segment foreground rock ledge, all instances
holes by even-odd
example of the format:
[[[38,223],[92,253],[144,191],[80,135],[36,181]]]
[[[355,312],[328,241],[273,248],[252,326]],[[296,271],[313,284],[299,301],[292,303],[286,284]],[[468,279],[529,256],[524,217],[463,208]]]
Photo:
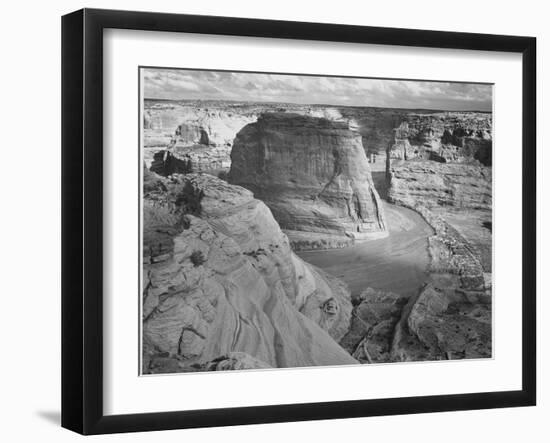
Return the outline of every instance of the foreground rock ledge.
[[[288,234],[290,238],[300,244],[302,249],[320,247],[342,247],[354,241],[387,236],[386,224],[379,196],[373,184],[369,166],[362,143],[361,135],[350,128],[348,123],[290,113],[267,113],[260,116],[257,122],[247,125],[237,134],[231,155],[231,167],[228,180],[253,191],[255,196],[266,203],[281,226]],[[319,239],[334,239],[329,241],[319,243]]]
[[[268,208],[261,201],[254,199],[250,191],[205,174],[172,175],[169,179],[145,171],[144,183],[143,298],[143,372],[148,373],[207,370],[223,356],[236,352],[245,353],[261,363],[260,367],[290,367],[349,364],[358,363],[337,342],[349,329],[351,306],[349,292],[343,283],[315,269],[298,258],[291,250],[287,237],[283,234]],[[226,363],[223,368],[232,367],[234,363]],[[236,368],[245,368],[239,363]]]

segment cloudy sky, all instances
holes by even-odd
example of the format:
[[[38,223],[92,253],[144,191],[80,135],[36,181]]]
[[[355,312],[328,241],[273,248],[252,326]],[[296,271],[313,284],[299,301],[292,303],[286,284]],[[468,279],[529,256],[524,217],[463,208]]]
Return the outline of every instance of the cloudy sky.
[[[488,85],[474,84],[354,78],[345,78],[227,72],[217,71],[203,71],[145,68],[143,72],[144,97],[162,99],[208,99],[265,102],[283,102],[303,104],[318,104],[414,108],[449,110],[473,110],[490,111],[492,107],[492,87]]]

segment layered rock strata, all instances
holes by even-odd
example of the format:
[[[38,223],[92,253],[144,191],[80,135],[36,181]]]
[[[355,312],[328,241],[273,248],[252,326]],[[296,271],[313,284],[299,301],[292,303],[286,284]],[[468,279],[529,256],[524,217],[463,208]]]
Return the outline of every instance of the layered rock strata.
[[[359,297],[354,308],[350,330],[342,340],[341,345],[361,363],[376,363],[392,361],[392,347],[395,328],[401,317],[403,309],[407,303],[408,298],[404,296],[390,292],[378,291],[368,287]]]
[[[330,246],[319,241],[335,237],[335,244],[339,240],[346,244],[354,240],[368,239],[387,235],[383,211],[377,191],[374,187],[367,159],[362,144],[360,134],[350,129],[348,123],[289,113],[267,113],[260,116],[257,122],[246,126],[237,134],[231,155],[231,168],[227,180],[253,191],[255,196],[266,203],[285,232],[304,247]]]
[[[409,303],[396,327],[393,340],[391,357],[393,361],[414,361],[447,360],[470,358],[490,358],[492,354],[492,313],[491,294],[484,291],[466,291],[442,284],[437,279],[435,284],[429,284],[414,298]]]
[[[460,147],[467,138],[490,141],[492,137],[492,113],[476,112],[463,112],[381,108],[371,107],[348,107],[339,109],[343,118],[354,121],[363,137],[363,143],[368,154],[373,153],[383,155],[390,149],[390,154],[396,158],[403,158],[399,154],[399,143],[396,144],[396,139],[408,142],[413,149],[409,152],[409,158],[416,156],[414,150],[421,151],[425,148],[434,150],[442,145],[452,145]]]
[[[214,146],[231,145],[236,134],[242,127],[251,122],[255,121],[257,115],[254,110],[242,109],[238,106],[233,106],[228,104],[221,106],[206,107],[199,102],[193,103],[146,100],[143,117],[144,137],[144,147],[166,147],[175,138],[184,145],[200,144]],[[164,144],[155,142],[155,139],[164,141]]]
[[[387,151],[392,158],[427,158],[438,155],[448,161],[462,161],[477,157],[482,164],[489,165],[491,161],[492,113],[439,111],[366,107],[341,107],[317,105],[300,105],[284,103],[253,103],[202,101],[174,101],[146,100],[144,114],[144,144],[146,148],[162,149],[168,147],[179,129],[181,141],[187,146],[199,145],[210,146],[228,146],[227,154],[238,131],[247,124],[255,121],[258,115],[268,112],[284,112],[348,122],[354,126],[361,135],[366,153],[371,162],[382,163]]]
[[[468,164],[444,164],[432,161],[394,161],[390,177],[389,199],[394,203],[411,208],[421,214],[435,232],[427,239],[430,260],[427,283],[419,292],[408,299],[400,295],[368,289],[362,293],[353,310],[351,329],[340,342],[355,358],[364,363],[408,361],[445,360],[468,358],[487,358],[492,356],[492,332],[491,328],[492,306],[490,263],[491,239],[490,234],[481,242],[488,251],[487,255],[461,233],[457,227],[461,227],[463,232],[470,233],[469,228],[473,220],[480,224],[472,229],[477,232],[486,229],[480,222],[491,217],[491,168]]]
[[[155,152],[150,163],[150,170],[160,175],[167,176],[176,173],[203,172],[210,173],[216,175],[223,171],[227,171],[229,166],[229,149],[226,147],[219,147],[203,145],[181,146],[176,143],[168,149]]]
[[[283,234],[268,208],[249,191],[205,174],[174,175],[167,179],[146,171],[144,179],[143,280],[143,367],[144,373],[161,372],[180,372],[215,368],[276,367],[352,364],[357,362],[337,342],[349,329],[351,307],[349,292],[343,283],[309,266],[291,251],[287,237]],[[235,352],[248,354],[249,358],[233,358]]]
[[[388,157],[405,160],[416,159],[433,160],[438,162],[479,163],[485,166],[492,166],[492,145],[491,122],[487,119],[479,119],[475,120],[466,118],[458,120],[451,118],[441,118],[441,120],[427,119],[422,119],[412,114],[394,130],[394,143],[388,146]]]
[[[217,172],[229,169],[231,147],[236,134],[242,127],[256,119],[255,114],[244,114],[224,109],[211,109],[202,107],[182,106],[178,104],[157,103],[148,107],[144,114],[144,145],[146,156],[146,161],[156,173],[167,176],[171,173],[202,172]],[[162,158],[164,162],[158,161]]]
[[[435,234],[429,238],[430,264],[428,270],[429,276],[427,284],[416,294],[409,298],[402,295],[367,288],[355,302],[350,330],[339,343],[360,363],[377,363],[409,361],[449,360],[467,358],[490,358],[492,354],[492,303],[490,274],[484,272],[479,256],[467,241],[451,226],[440,217],[435,215],[425,208],[418,206],[418,210],[435,230]]]
[[[418,203],[427,208],[443,207],[447,209],[476,209],[490,211],[492,206],[492,168],[477,165],[457,164],[445,164],[432,161],[397,161],[392,164],[390,171],[390,181],[388,193],[388,200],[397,204],[414,208]]]

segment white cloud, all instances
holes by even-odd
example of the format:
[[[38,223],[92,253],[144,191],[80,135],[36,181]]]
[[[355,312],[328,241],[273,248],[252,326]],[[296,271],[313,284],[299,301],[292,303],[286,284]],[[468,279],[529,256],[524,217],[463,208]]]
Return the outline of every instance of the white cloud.
[[[443,109],[448,110],[490,110],[492,106],[492,89],[491,85],[381,79],[328,77],[246,73],[215,71],[203,71],[147,68],[144,73],[144,84],[145,96],[151,98],[178,99],[210,99],[244,101],[268,101],[289,102],[305,104],[322,104],[391,107]]]

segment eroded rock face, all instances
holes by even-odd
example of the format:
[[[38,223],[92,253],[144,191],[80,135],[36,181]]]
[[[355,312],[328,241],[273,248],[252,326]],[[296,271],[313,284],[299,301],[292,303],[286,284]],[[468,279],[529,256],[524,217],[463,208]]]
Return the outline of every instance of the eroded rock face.
[[[414,361],[448,360],[470,358],[490,358],[492,354],[491,305],[491,295],[485,291],[466,291],[452,287],[440,277],[436,277],[433,282],[429,283],[416,295],[408,299],[395,293],[386,293],[368,288],[362,295],[362,301],[355,308],[350,332],[341,340],[341,345],[360,362],[365,364]]]
[[[163,176],[168,176],[175,173],[187,173],[192,172],[192,166],[191,159],[184,156],[181,157],[175,156],[168,150],[160,150],[153,154],[153,157],[150,163],[150,171]]]
[[[466,358],[487,358],[492,356],[491,316],[492,308],[492,289],[490,273],[485,273],[479,252],[450,224],[440,216],[422,206],[416,208],[434,229],[435,233],[429,240],[429,250],[431,258],[429,283],[414,297],[410,301],[402,313],[401,318],[395,329],[391,357],[393,361],[447,360]]]
[[[423,110],[364,107],[345,107],[314,105],[300,105],[284,103],[241,103],[237,102],[165,101],[146,100],[144,114],[144,145],[146,149],[164,149],[175,143],[175,137],[179,138],[181,148],[197,145],[207,146],[226,147],[225,161],[229,161],[230,148],[237,133],[247,124],[255,121],[258,115],[268,112],[285,112],[348,122],[361,134],[365,150],[370,159],[373,154],[379,155],[376,163],[383,163],[387,151],[392,158],[404,159],[421,158],[437,158],[448,161],[470,161],[475,158],[485,165],[491,165],[492,114],[480,112],[447,112]],[[152,154],[146,158],[148,166]]]
[[[404,206],[415,208],[416,205],[421,204],[426,208],[444,207],[450,209],[474,209],[491,210],[492,204],[492,168],[485,167],[477,165],[441,163],[433,161],[399,161],[392,164],[390,172],[390,185],[388,193],[388,200]]]
[[[360,294],[357,306],[354,309],[350,330],[340,342],[343,347],[361,363],[375,363],[391,361],[393,340],[396,326],[401,317],[403,309],[409,299],[405,296],[389,292],[380,291],[368,288]]]
[[[177,143],[168,149],[157,151],[153,156],[150,166],[150,170],[160,175],[167,176],[176,173],[202,172],[211,173],[215,175],[223,171],[227,171],[229,166],[229,149],[226,147],[217,147],[199,144],[190,146],[181,146]]]
[[[295,232],[302,243],[307,243],[311,234],[311,245],[315,244],[314,236],[334,236],[358,240],[387,234],[383,211],[378,194],[373,185],[370,170],[362,144],[360,134],[350,129],[348,123],[289,113],[266,113],[259,117],[257,122],[246,126],[237,135],[231,155],[231,168],[228,179],[231,183],[239,184],[253,191],[256,196],[268,205],[279,223],[292,240]]]
[[[221,371],[234,370],[257,369],[267,369],[271,367],[263,362],[245,353],[239,352],[231,352],[203,365],[198,369],[205,371]]]
[[[341,282],[312,268],[292,253],[287,239],[264,204],[253,198],[252,192],[205,174],[174,175],[167,179],[148,172],[144,178],[143,313],[144,373],[198,370],[232,352],[244,352],[264,365],[274,367],[294,367],[316,365],[354,364],[355,360],[335,342],[346,333],[349,326],[351,307],[348,290]]]
[[[146,103],[146,109],[144,113],[144,142],[146,162],[158,174],[167,175],[171,173],[202,172],[214,172],[229,168],[231,147],[236,134],[245,125],[256,120],[256,114],[252,112],[235,112],[230,106],[210,108],[199,106],[184,105],[175,103]],[[165,162],[159,162],[160,157],[164,158]],[[186,165],[181,169],[179,168],[182,163]]]
[[[492,308],[491,283],[487,281],[475,256],[460,254],[456,257],[451,256],[447,248],[447,264],[437,269],[437,259],[432,263],[428,283],[416,294],[411,297],[367,288],[361,295],[352,312],[352,323],[349,331],[343,338],[340,343],[352,356],[362,363],[386,363],[390,362],[444,360],[471,358],[490,358],[492,354],[492,330],[491,326]],[[433,244],[430,244],[430,254],[434,253]],[[471,268],[464,268],[465,263]]]
[[[368,289],[362,293],[353,310],[351,329],[340,342],[361,363],[443,360],[470,358],[489,358],[492,354],[491,319],[492,304],[491,287],[491,168],[479,164],[449,163],[415,159],[407,161],[394,161],[391,168],[389,196],[390,201],[414,209],[435,231],[428,239],[429,265],[427,271],[427,283],[421,290],[410,297]]]
[[[204,109],[203,112],[197,112],[195,119],[188,120],[180,124],[176,130],[176,141],[182,146],[191,146],[196,144],[214,146],[222,146],[231,147],[234,139],[239,130],[247,124],[257,120],[255,115],[246,115],[218,109]]]
[[[491,296],[480,292],[466,292],[437,287],[431,284],[425,287],[417,297],[410,301],[410,305],[404,313],[396,328],[391,358],[395,361],[412,361],[445,360],[472,358],[490,358],[492,351],[491,306]]]
[[[446,112],[425,110],[380,108],[370,107],[348,107],[340,109],[343,118],[352,120],[357,124],[358,130],[363,137],[363,142],[367,153],[385,154],[388,149],[393,158],[403,159],[403,151],[399,141],[406,141],[411,148],[407,153],[410,158],[422,156],[425,150],[438,150],[443,145],[453,145],[457,147],[462,147],[465,140],[472,139],[489,141],[485,145],[489,145],[492,137],[492,113],[474,112]]]
[[[409,114],[399,126],[394,129],[394,143],[388,146],[388,157],[405,160],[416,159],[432,160],[444,163],[477,163],[486,166],[492,166],[492,127],[491,114],[471,113],[445,113],[441,115],[426,116],[415,114]]]

